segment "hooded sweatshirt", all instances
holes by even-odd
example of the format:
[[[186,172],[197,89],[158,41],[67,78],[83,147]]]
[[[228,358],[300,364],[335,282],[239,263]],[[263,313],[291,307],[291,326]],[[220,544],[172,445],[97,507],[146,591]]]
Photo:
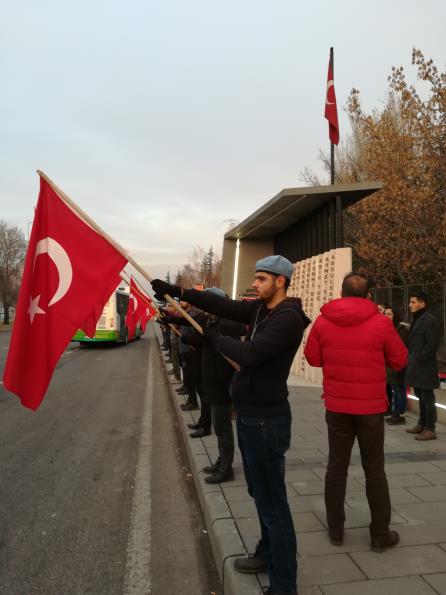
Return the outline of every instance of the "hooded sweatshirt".
[[[346,297],[334,300],[324,305],[309,334],[304,353],[309,365],[323,368],[323,396],[327,410],[340,413],[359,414],[373,414],[385,412],[387,408],[386,383],[386,365],[395,370],[401,370],[407,363],[407,350],[390,319],[379,313],[376,304],[365,298]]]
[[[241,369],[234,374],[231,391],[234,407],[239,415],[250,417],[270,417],[288,414],[290,410],[288,398],[287,378],[296,352],[301,342],[304,330],[310,321],[302,310],[300,300],[296,298],[287,298],[272,309],[268,309],[261,300],[246,302],[231,300],[206,292],[201,292],[194,290],[184,290],[183,299],[213,314],[249,325],[245,341],[240,341],[228,336],[218,335],[214,345],[218,351],[238,363]]]

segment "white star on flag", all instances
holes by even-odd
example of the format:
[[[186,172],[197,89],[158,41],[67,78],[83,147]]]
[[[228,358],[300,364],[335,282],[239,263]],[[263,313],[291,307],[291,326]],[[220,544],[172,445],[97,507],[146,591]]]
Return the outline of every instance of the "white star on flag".
[[[40,294],[33,299],[30,296],[30,303],[28,311],[28,313],[30,316],[30,321],[32,325],[34,318],[35,314],[45,314],[45,311],[43,310],[38,306],[38,302],[40,298]]]

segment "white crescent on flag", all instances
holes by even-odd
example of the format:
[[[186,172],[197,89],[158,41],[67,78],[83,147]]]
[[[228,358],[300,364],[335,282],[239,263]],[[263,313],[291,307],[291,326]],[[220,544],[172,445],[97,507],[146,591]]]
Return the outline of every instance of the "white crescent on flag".
[[[51,306],[61,300],[68,291],[72,281],[73,273],[71,263],[67,253],[61,245],[57,241],[50,237],[46,237],[38,242],[36,246],[36,250],[34,260],[34,266],[37,256],[47,253],[57,267],[59,278],[59,282],[57,290],[49,302],[48,306]]]
[[[135,295],[134,294],[130,294],[129,298],[133,300],[133,314],[136,310],[138,305],[138,302]]]
[[[330,87],[334,86],[334,82],[333,80],[329,80],[328,82],[327,80],[326,97],[326,105],[332,105],[335,103],[333,102],[329,102],[328,99],[328,94]]]

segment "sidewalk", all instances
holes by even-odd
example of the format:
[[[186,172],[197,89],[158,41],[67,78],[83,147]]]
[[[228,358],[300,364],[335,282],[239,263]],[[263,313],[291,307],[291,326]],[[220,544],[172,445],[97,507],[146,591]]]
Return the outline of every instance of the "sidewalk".
[[[328,448],[323,405],[320,399],[321,389],[307,381],[290,378],[290,399],[293,415],[292,445],[287,455],[286,475],[289,499],[298,538],[299,595],[390,595],[402,593],[409,595],[446,594],[446,426],[438,424],[436,441],[419,443],[404,430],[416,423],[414,414],[407,415],[407,426],[386,427],[386,465],[393,509],[392,526],[400,532],[401,541],[398,547],[381,554],[372,553],[368,528],[370,520],[364,486],[365,482],[357,445],[353,449],[346,496],[346,529],[343,547],[331,546],[327,536],[323,490]],[[216,563],[224,588],[224,595],[261,595],[261,585],[269,584],[267,575],[242,575],[233,569],[234,558],[252,552],[259,536],[259,527],[254,505],[246,490],[240,456],[236,448],[234,481],[215,486],[206,484],[201,469],[216,458],[217,452],[215,436],[211,435],[202,439],[190,439],[186,425],[198,417],[179,408],[184,399],[173,392],[178,384],[171,383],[171,395],[176,406],[200,501],[204,513]]]

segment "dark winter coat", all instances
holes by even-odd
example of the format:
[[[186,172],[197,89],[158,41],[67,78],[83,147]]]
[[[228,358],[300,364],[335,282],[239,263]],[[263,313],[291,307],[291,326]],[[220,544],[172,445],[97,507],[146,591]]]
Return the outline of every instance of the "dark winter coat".
[[[376,304],[364,298],[354,297],[345,297],[331,301],[324,305],[309,334],[305,349],[305,357],[312,366],[323,367],[323,396],[327,410],[332,412],[362,415],[382,413],[387,410],[386,381],[385,364],[397,370],[402,369],[407,361],[407,350],[399,337],[391,320],[378,312]]]
[[[440,328],[438,322],[427,310],[423,309],[414,315],[414,319],[411,328],[409,338],[409,358],[405,378],[405,383],[415,388],[428,390],[438,388],[439,382],[438,368],[436,354],[440,344]]]
[[[216,349],[240,365],[240,371],[234,373],[231,391],[231,395],[235,409],[239,415],[254,417],[269,417],[285,415],[290,411],[288,396],[287,380],[292,362],[302,339],[304,330],[310,322],[301,308],[299,299],[287,298],[272,309],[267,309],[262,300],[240,301],[226,299],[211,293],[184,289],[182,299],[206,311],[222,317],[249,325],[248,333],[244,342],[220,334],[215,341]]]
[[[201,353],[202,385],[205,401],[215,405],[223,404],[231,402],[230,391],[230,387],[235,368],[215,349],[204,344],[202,336],[196,331],[187,335],[187,339],[196,349],[202,346]],[[246,334],[246,328],[243,324],[239,323],[219,317],[214,318],[210,317],[206,325],[218,333],[239,340]]]
[[[406,366],[402,370],[396,371],[391,368],[387,368],[387,384],[395,384],[404,385],[405,376],[406,370]],[[408,347],[410,329],[410,325],[405,322],[400,322],[396,328],[399,336],[403,342],[406,347]]]

